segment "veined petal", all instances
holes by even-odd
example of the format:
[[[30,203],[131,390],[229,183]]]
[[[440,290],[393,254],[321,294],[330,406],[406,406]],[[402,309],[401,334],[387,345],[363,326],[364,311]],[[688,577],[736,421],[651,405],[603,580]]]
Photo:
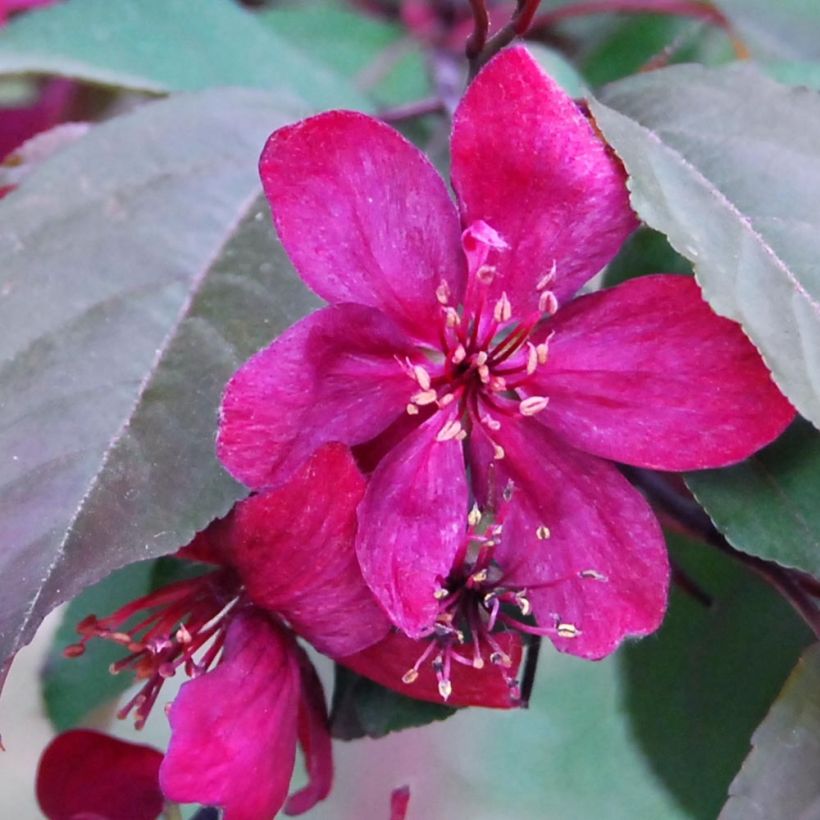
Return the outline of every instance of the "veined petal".
[[[460,248],[460,232],[456,209],[440,176],[422,153],[391,127],[366,115],[344,111],[331,111],[283,128],[271,135],[260,160],[260,173],[281,241],[302,278],[318,295],[332,303],[353,302],[379,308],[419,339],[436,341],[439,307],[436,290],[444,280],[458,301],[464,287],[464,265]]]
[[[399,693],[415,699],[439,703],[443,702],[432,665],[429,661],[420,665],[417,677],[412,684],[403,683],[402,678],[411,669],[428,646],[428,640],[414,640],[394,630],[381,642],[357,654],[340,659],[340,663],[357,673]],[[522,657],[522,645],[520,637],[515,633],[508,632],[494,635],[495,640],[511,661],[511,666],[502,668],[492,663],[489,649],[484,647],[481,654],[485,665],[480,669],[456,663],[451,664],[450,680],[453,692],[446,702],[450,706],[478,706],[504,709],[518,707],[520,703],[507,681],[517,677]],[[466,657],[472,657],[472,647],[467,643],[461,653]]]
[[[503,538],[496,557],[504,572],[504,583],[525,588],[539,626],[549,628],[566,627],[565,632],[578,631],[577,637],[552,637],[557,649],[593,660],[611,653],[625,637],[649,634],[660,626],[666,607],[670,571],[662,531],[649,505],[612,465],[567,446],[533,419],[507,420],[495,435],[505,449],[504,475],[513,482],[512,498],[503,525]]]
[[[323,689],[315,669],[304,651],[297,647],[297,653],[302,679],[302,687],[298,718],[298,737],[304,756],[308,779],[307,785],[289,797],[285,805],[285,813],[289,815],[298,815],[310,810],[320,801],[327,797],[332,786],[333,775],[332,744],[328,726],[328,718]]]
[[[246,611],[234,617],[227,634],[223,657],[217,668],[183,685],[169,713],[172,735],[168,751],[160,769],[160,782],[166,797],[177,802],[197,802],[223,807],[225,820],[257,820],[274,817],[285,802],[294,765],[297,739],[297,717],[300,695],[300,673],[293,639],[261,613]]]
[[[499,256],[491,296],[507,293],[516,316],[535,310],[540,298],[535,286],[555,267],[556,278],[549,286],[561,302],[610,261],[637,222],[629,206],[624,171],[570,97],[545,73],[523,47],[512,47],[493,58],[472,83],[455,114],[452,144],[452,177],[461,205],[463,227],[483,219],[511,246]]]
[[[461,442],[455,436],[445,437],[455,429],[455,413],[438,412],[391,450],[374,471],[359,509],[359,527],[357,551],[364,578],[394,623],[412,637],[419,637],[432,626],[437,610],[435,593],[449,573],[462,537],[467,506],[467,486]]]
[[[353,445],[368,441],[388,427],[401,413],[418,386],[398,363],[413,353],[412,343],[387,316],[372,308],[348,304],[328,307],[306,317],[240,367],[226,387],[222,402],[217,449],[219,458],[231,474],[255,490],[277,485],[288,478],[318,446],[333,440]]]
[[[535,417],[576,447],[607,458],[655,469],[678,471],[722,466],[742,460],[778,436],[794,417],[794,410],[775,386],[760,356],[737,324],[715,314],[703,300],[695,280],[684,276],[654,275],[631,280],[611,289],[580,297],[558,313],[547,329],[552,333],[549,363],[535,373],[527,388],[550,398],[547,409]]]
[[[362,577],[354,547],[357,527],[356,509],[365,492],[365,480],[359,472],[348,449],[340,444],[328,444],[317,451],[292,479],[278,489],[252,497],[238,504],[223,537],[231,563],[239,573],[250,598],[261,607],[283,616],[296,632],[310,641],[321,651],[332,656],[350,654],[380,640],[389,628],[389,622]]]
[[[38,767],[36,789],[39,805],[48,820],[75,820],[82,817],[99,818],[117,817],[132,820],[155,820],[163,810],[164,798],[159,786],[158,773],[163,757],[159,751],[151,747],[127,742],[92,730],[72,730],[57,736],[44,751]]]

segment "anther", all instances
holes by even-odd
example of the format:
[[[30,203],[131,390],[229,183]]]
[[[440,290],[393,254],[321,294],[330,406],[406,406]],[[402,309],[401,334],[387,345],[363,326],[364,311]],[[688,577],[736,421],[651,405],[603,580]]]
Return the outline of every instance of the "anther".
[[[557,271],[557,263],[554,259],[550,271],[536,284],[536,290],[542,291],[555,280]]]
[[[551,533],[550,529],[546,526],[542,524],[536,528],[536,537],[540,540],[546,540],[551,537]]]
[[[608,581],[607,576],[603,575],[595,570],[589,569],[588,570],[579,571],[579,576],[584,579],[589,579],[601,582],[605,582]]]
[[[485,568],[471,575],[469,581],[477,585],[484,583],[488,577],[488,570]]]
[[[519,410],[522,415],[527,416],[532,416],[542,411],[547,407],[549,400],[547,397],[537,396],[531,396],[519,402]]]
[[[545,341],[536,346],[536,348],[538,363],[542,365],[546,363],[548,358],[548,345]]]
[[[558,309],[558,301],[555,295],[552,291],[543,291],[539,297],[538,308],[541,313],[546,313],[549,315],[554,315]]]
[[[437,401],[437,405],[441,408],[443,408],[447,406],[455,400],[455,395],[452,393],[447,393],[440,397]]]
[[[483,384],[488,384],[490,380],[490,372],[489,367],[485,364],[483,364],[478,367],[478,374],[480,379]]]
[[[493,280],[495,276],[496,270],[495,266],[485,264],[478,268],[475,274],[478,281],[485,285],[489,285]]]
[[[456,365],[461,363],[465,359],[467,355],[466,350],[462,344],[459,344],[451,356],[451,362]]]
[[[63,651],[63,656],[67,658],[73,658],[81,656],[85,653],[85,646],[81,643],[77,643],[65,647]]]
[[[418,392],[411,397],[412,403],[421,406],[432,404],[437,401],[437,393],[434,389],[429,389]]]
[[[408,403],[406,406],[406,413],[410,415],[416,415],[419,413],[419,409],[416,405],[412,403]]]
[[[439,303],[443,305],[447,305],[450,297],[450,289],[448,283],[443,279],[435,291],[436,298]]]
[[[416,669],[410,669],[401,678],[402,682],[408,685],[414,683],[417,679],[419,674]]]
[[[494,320],[499,323],[509,321],[512,314],[511,304],[505,292],[501,292],[503,293],[496,303],[494,310]]]
[[[424,367],[420,365],[415,365],[413,369],[414,377],[424,392],[425,391],[429,391],[431,384],[431,380],[430,375]]]
[[[507,654],[500,651],[494,651],[490,656],[490,660],[492,664],[509,668],[513,663]]]
[[[461,322],[461,319],[457,311],[451,307],[447,307],[445,311],[445,322],[447,327],[452,328],[459,326]]]
[[[523,591],[520,591],[515,594],[516,605],[517,604],[523,616],[528,616],[532,611],[532,607],[531,603]]]
[[[557,633],[560,637],[569,639],[577,637],[583,633],[574,625],[570,623],[559,623],[556,629]]]
[[[486,414],[480,418],[481,423],[483,424],[491,430],[496,431],[501,428],[501,423],[488,414]]]
[[[485,350],[481,350],[475,357],[474,363],[478,367],[484,366],[487,362],[489,357],[487,352]]]
[[[468,515],[468,522],[469,526],[474,527],[478,526],[481,520],[482,515],[480,510],[476,504],[474,504]]]
[[[502,460],[505,456],[505,451],[503,447],[497,444],[494,444],[494,460]]]
[[[527,375],[532,375],[538,367],[538,353],[536,347],[530,342],[527,343],[528,349],[528,358],[526,368]]]
[[[445,588],[439,588],[432,594],[436,600],[442,600],[449,596],[449,591]]]
[[[438,691],[442,699],[446,701],[451,696],[452,692],[452,685],[450,681],[445,679],[438,682]]]
[[[437,435],[435,439],[439,442],[444,442],[456,438],[462,430],[462,424],[457,420],[451,420],[446,422]]]

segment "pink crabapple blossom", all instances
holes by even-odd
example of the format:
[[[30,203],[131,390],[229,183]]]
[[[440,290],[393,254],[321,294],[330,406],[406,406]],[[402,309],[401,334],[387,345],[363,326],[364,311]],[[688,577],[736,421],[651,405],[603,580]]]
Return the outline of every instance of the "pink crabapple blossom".
[[[371,476],[358,513],[357,551],[364,578],[393,621],[410,639],[429,635],[460,618],[477,623],[486,636],[517,607],[522,631],[548,635],[558,649],[595,660],[611,652],[624,637],[655,631],[666,608],[669,568],[663,537],[652,509],[609,460],[660,470],[692,470],[736,463],[777,437],[795,415],[739,326],[711,312],[691,277],[650,275],[579,297],[576,291],[609,262],[635,226],[621,165],[582,112],[520,46],[493,58],[469,87],[455,114],[452,138],[452,179],[457,205],[428,159],[388,125],[362,114],[335,110],[280,129],[271,136],[260,159],[261,177],[281,242],[304,282],[330,304],[300,321],[243,365],[225,388],[217,452],[232,475],[257,490],[280,486],[313,449],[330,440],[350,444]]]

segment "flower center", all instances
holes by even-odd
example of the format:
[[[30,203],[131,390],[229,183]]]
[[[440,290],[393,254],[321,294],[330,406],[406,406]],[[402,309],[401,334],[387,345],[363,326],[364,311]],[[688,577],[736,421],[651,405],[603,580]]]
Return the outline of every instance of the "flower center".
[[[541,320],[554,314],[558,306],[555,295],[549,288],[555,278],[555,266],[536,284],[538,308],[526,315],[517,315],[505,291],[493,302],[489,297],[497,268],[487,261],[509,247],[487,223],[477,222],[464,232],[463,242],[468,262],[468,283],[463,305],[452,305],[449,286],[443,280],[435,292],[441,311],[438,351],[422,351],[433,364],[428,365],[406,361],[401,364],[418,386],[406,408],[408,414],[415,415],[423,408],[434,405],[439,411],[453,406],[439,434],[439,440],[466,437],[473,425],[480,424],[494,446],[496,459],[504,458],[503,448],[493,441],[493,433],[500,429],[503,418],[518,414],[529,416],[542,412],[548,405],[548,398],[527,390],[527,383],[540,366],[546,364],[549,352],[549,337],[537,343],[533,338]]]
[[[107,639],[124,647],[131,653],[110,666],[111,674],[118,674],[129,668],[144,683],[137,694],[118,712],[118,718],[125,719],[133,710],[137,730],[143,727],[166,679],[174,676],[180,667],[188,677],[195,677],[207,671],[213,664],[222,649],[228,624],[239,600],[240,586],[234,575],[228,570],[218,570],[196,578],[173,583],[126,605],[111,615],[100,619],[91,614],[76,625],[81,640],[63,650],[66,657],[78,657],[84,653],[87,643],[93,638]],[[136,618],[138,622],[129,627],[125,626]]]

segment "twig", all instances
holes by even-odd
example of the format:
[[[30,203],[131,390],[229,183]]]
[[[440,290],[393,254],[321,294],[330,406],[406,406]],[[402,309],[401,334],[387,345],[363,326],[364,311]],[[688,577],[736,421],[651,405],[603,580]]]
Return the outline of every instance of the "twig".
[[[396,123],[431,114],[441,113],[446,110],[443,100],[437,97],[429,97],[423,99],[381,110],[378,116],[384,121],[390,123]]]
[[[484,43],[483,48],[473,56],[467,54],[470,66],[469,80],[473,79],[484,64],[489,61],[492,57],[516,38],[526,33],[530,26],[540,4],[541,0],[518,0],[517,8],[510,21],[494,35]]]
[[[536,674],[541,645],[541,636],[537,635],[532,635],[529,642],[525,662],[521,685],[521,692],[520,707],[525,709],[529,707],[529,703],[533,688]]]
[[[728,18],[717,8],[709,3],[698,0],[587,0],[587,2],[580,2],[550,10],[539,16],[532,24],[530,32],[533,36],[543,35],[559,22],[576,17],[610,13],[622,13],[629,14],[646,13],[673,16],[689,17],[702,20],[724,30],[728,35],[739,59],[745,59],[749,57],[748,49],[736,34]]]
[[[472,62],[481,52],[484,48],[486,44],[489,31],[490,19],[485,0],[470,0],[470,4],[474,20],[474,29],[467,41],[465,51],[468,60]]]
[[[800,584],[800,579],[788,569],[740,551],[731,546],[714,526],[708,516],[696,503],[681,496],[659,475],[650,471],[629,467],[623,469],[624,473],[659,507],[679,522],[683,527],[753,571],[781,594],[804,620],[816,636],[820,639],[820,610],[807,592]]]

